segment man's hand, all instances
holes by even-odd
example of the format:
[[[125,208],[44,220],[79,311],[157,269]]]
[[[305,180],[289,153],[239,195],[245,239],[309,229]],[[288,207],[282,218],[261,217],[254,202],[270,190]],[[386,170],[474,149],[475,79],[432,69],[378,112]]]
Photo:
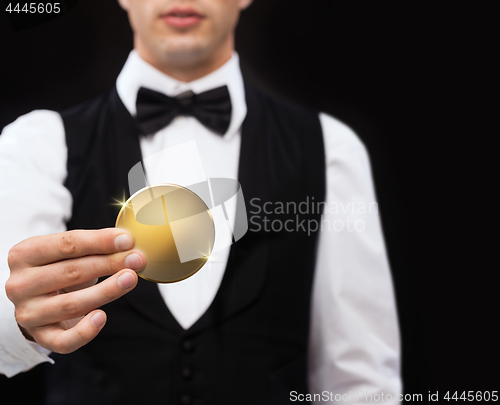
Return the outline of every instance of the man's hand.
[[[30,337],[43,347],[57,353],[70,353],[91,341],[99,332],[105,324],[106,316],[105,312],[97,308],[118,298],[130,291],[136,286],[138,277],[135,271],[145,268],[146,260],[144,254],[137,250],[131,250],[134,244],[131,234],[121,229],[110,228],[99,230],[80,230],[30,238],[23,241],[13,247],[9,252],[8,261],[11,273],[5,287],[8,298],[14,303],[16,319],[25,336]],[[97,285],[98,277],[111,276]]]

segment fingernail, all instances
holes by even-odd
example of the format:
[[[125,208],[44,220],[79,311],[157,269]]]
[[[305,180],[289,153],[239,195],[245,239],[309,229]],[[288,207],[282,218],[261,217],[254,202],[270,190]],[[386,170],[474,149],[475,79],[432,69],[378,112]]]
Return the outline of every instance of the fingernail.
[[[137,270],[142,268],[142,258],[136,253],[134,253],[127,256],[124,261],[125,267],[132,269]]]
[[[128,289],[134,284],[135,280],[133,275],[128,272],[127,272],[119,276],[119,277],[117,281],[118,284],[121,289],[126,290]]]
[[[130,249],[133,247],[133,243],[130,237],[126,234],[121,234],[117,236],[116,236],[114,240],[114,244],[116,249],[119,251]]]
[[[101,327],[104,323],[105,321],[105,317],[103,313],[102,312],[98,312],[91,317],[91,323],[97,328]]]

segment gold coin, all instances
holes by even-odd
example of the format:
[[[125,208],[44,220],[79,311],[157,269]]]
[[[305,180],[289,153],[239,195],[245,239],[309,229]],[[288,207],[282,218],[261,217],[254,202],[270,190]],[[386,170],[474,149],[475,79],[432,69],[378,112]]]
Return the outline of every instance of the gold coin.
[[[117,217],[116,227],[127,230],[132,234],[135,240],[135,248],[141,251],[145,254],[147,261],[146,267],[137,274],[144,279],[160,283],[170,283],[180,281],[191,276],[204,266],[212,252],[215,240],[215,226],[213,218],[206,204],[197,194],[183,187],[172,184],[158,184],[138,191],[124,203]]]

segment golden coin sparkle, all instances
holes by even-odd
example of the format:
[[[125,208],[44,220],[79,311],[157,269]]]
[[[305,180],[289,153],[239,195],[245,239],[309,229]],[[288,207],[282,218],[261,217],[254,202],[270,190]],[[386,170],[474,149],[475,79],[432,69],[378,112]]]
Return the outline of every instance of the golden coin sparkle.
[[[145,254],[147,261],[146,267],[137,274],[144,279],[160,283],[170,283],[180,281],[191,276],[204,266],[212,252],[215,241],[215,226],[213,218],[206,204],[197,194],[183,187],[172,184],[158,184],[138,191],[124,203],[117,217],[116,227],[127,230],[132,234],[135,240],[135,247]]]

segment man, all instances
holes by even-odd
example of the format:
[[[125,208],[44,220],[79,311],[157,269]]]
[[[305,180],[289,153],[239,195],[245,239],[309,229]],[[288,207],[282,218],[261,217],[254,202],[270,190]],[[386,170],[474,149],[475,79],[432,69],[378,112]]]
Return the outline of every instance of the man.
[[[369,396],[385,394],[386,403],[394,403],[400,390],[398,333],[393,295],[378,217],[352,210],[344,218],[331,208],[335,203],[374,202],[368,159],[362,144],[350,130],[331,117],[288,106],[271,98],[243,82],[234,50],[234,31],[240,11],[249,5],[250,0],[207,0],[191,1],[119,0],[127,12],[134,32],[134,48],[117,80],[116,90],[88,103],[62,112],[36,111],[22,117],[5,129],[0,139],[1,190],[3,211],[12,213],[2,220],[1,253],[9,262],[1,269],[8,299],[2,301],[2,372],[11,376],[46,360],[54,363],[46,368],[46,403],[134,403],[138,401],[222,404],[227,403],[276,404],[315,399],[305,396],[309,392],[337,402],[350,400],[347,396],[362,391]],[[220,255],[219,262],[180,283],[159,286],[137,278],[136,272],[146,265],[146,256],[134,247],[133,236],[113,226],[117,211],[108,202],[127,187],[127,172],[136,162],[160,150],[190,140],[196,141],[208,177],[239,178],[254,229]],[[213,91],[229,93],[229,121],[215,129],[188,113],[156,129],[140,113],[144,93],[174,97],[187,93],[206,94]],[[296,207],[312,200],[322,204],[325,223],[334,226],[305,229],[304,224],[319,224],[321,211],[282,212],[271,208],[287,202]],[[282,230],[266,229],[265,225],[277,220],[297,227]]]

